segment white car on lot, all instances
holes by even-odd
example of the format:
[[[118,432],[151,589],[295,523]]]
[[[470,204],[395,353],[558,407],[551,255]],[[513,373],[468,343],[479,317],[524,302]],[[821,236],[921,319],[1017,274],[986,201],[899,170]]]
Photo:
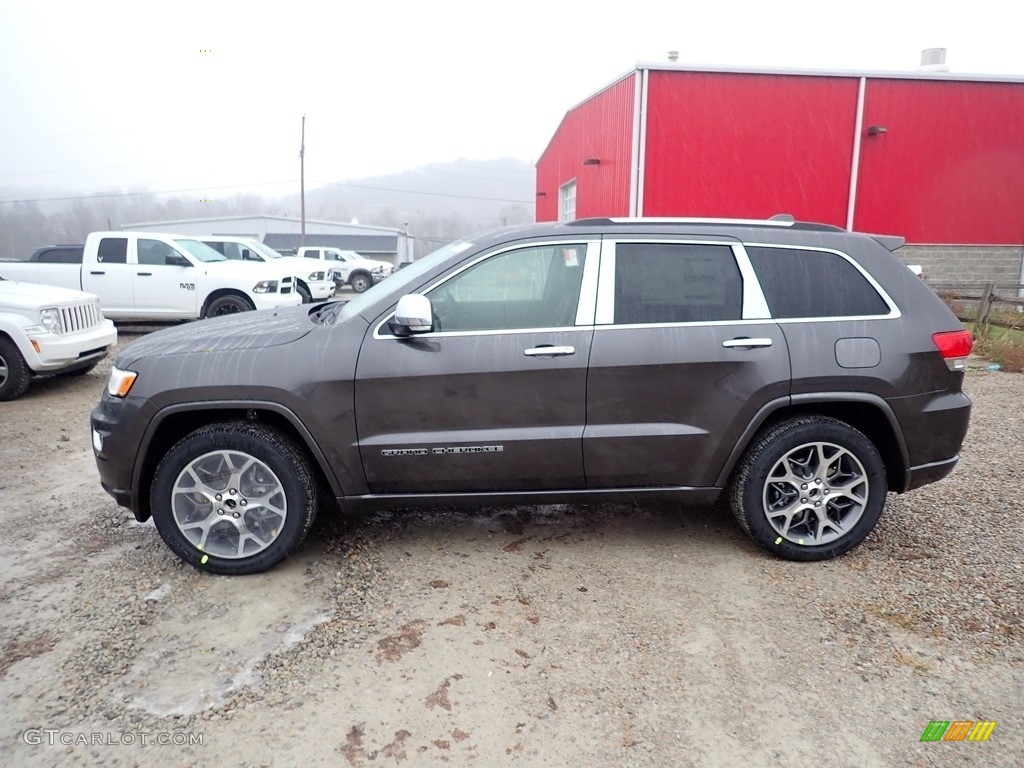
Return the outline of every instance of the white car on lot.
[[[25,391],[34,375],[53,374],[81,375],[86,373],[100,362],[117,340],[117,332],[112,322],[103,316],[98,298],[92,294],[64,288],[0,279],[0,401],[15,399]]]
[[[196,238],[231,260],[268,263],[295,277],[297,290],[305,303],[327,299],[333,296],[336,286],[326,266],[311,264],[308,260],[294,256],[284,256],[265,244],[253,238],[225,236],[203,236]]]
[[[355,252],[331,247],[321,247],[314,246],[300,248],[297,255],[302,258],[319,260],[328,262],[338,289],[347,284],[357,293],[362,293],[393,273],[394,267],[392,263],[368,259]]]

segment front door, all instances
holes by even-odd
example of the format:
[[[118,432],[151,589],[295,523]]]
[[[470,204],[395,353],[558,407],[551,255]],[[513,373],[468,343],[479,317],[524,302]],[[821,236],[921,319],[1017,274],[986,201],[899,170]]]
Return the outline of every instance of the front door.
[[[188,267],[166,263],[167,256],[184,256],[178,251],[163,241],[140,237],[137,241],[137,261],[134,278],[134,293],[137,306],[144,309],[153,316],[192,318],[198,313],[196,285],[198,268],[192,266]]]
[[[586,414],[586,380],[593,330],[599,243],[575,241],[518,246],[491,253],[458,269],[424,291],[434,308],[434,330],[403,340],[388,333],[388,314],[371,326],[361,349],[356,374],[356,415],[361,454],[369,488],[374,493],[488,492],[578,489],[585,486],[581,446]]]

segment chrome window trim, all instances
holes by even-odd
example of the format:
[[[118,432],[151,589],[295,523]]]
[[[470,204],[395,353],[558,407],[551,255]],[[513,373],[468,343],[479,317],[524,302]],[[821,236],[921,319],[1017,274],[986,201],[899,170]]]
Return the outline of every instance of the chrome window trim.
[[[707,321],[701,321],[665,323],[621,324],[599,325],[594,326],[596,331],[611,330],[624,330],[658,328],[693,327],[751,326],[756,325],[774,325],[776,321],[769,319],[741,319],[739,320]]]
[[[614,294],[617,244],[660,244],[725,246],[730,248],[740,273],[742,284],[741,318],[727,321],[704,321],[680,323],[640,324],[622,324],[621,327],[669,327],[679,325],[690,326],[708,324],[736,323],[746,321],[764,322],[771,319],[766,300],[747,253],[740,243],[734,241],[650,236],[631,237],[622,236],[605,239],[602,246],[601,263],[601,274],[598,286],[595,325],[603,327],[617,325],[614,321]]]
[[[779,323],[837,321],[841,320],[890,319],[897,319],[903,316],[898,306],[872,275],[860,265],[857,261],[847,254],[836,249],[819,246],[792,245],[776,243],[766,243],[744,242],[745,246],[794,250],[813,251],[835,255],[845,260],[855,268],[868,282],[889,308],[889,314],[831,316],[816,318],[787,318],[772,318]]]
[[[583,245],[587,247],[576,319],[576,325],[559,327],[523,328],[498,329],[475,331],[449,331],[418,333],[410,337],[396,337],[389,332],[382,330],[394,316],[395,310],[389,310],[374,328],[373,339],[404,340],[411,338],[437,338],[467,336],[482,336],[515,333],[542,333],[571,330],[588,330],[593,328],[593,319],[580,326],[581,309],[592,316],[594,308],[587,310],[584,305],[591,306],[594,302],[593,295],[596,285],[602,247],[600,239],[589,238],[564,238],[514,243],[478,256],[454,272],[435,281],[418,293],[424,295],[466,271],[482,261],[511,251],[529,248]],[[584,296],[585,290],[590,290],[592,295],[589,299]]]

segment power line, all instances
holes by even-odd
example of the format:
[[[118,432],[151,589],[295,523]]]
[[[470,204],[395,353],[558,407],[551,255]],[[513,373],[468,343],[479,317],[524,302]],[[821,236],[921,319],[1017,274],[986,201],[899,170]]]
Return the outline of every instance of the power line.
[[[56,202],[140,196],[147,195],[161,195],[221,189],[243,189],[249,187],[295,184],[294,180],[256,183],[198,187],[168,190],[107,193],[50,197],[12,199],[0,200],[0,204],[9,204],[43,202]],[[429,196],[492,202],[502,202],[526,205],[532,205],[534,201],[506,198],[499,198],[412,190],[337,182],[314,181],[315,184],[415,195]]]
[[[317,181],[312,183],[334,186],[337,186],[378,191],[383,191],[407,194],[454,198],[484,201],[516,203],[519,204],[532,205],[534,201],[528,201],[516,199],[484,197],[468,195],[410,190],[339,182],[327,182]]]
[[[42,202],[71,201],[123,197],[147,196],[224,189],[235,189],[286,184],[294,184],[295,180],[284,181],[197,187],[171,190],[124,192],[52,197],[14,199],[0,200],[0,204],[8,204]]]

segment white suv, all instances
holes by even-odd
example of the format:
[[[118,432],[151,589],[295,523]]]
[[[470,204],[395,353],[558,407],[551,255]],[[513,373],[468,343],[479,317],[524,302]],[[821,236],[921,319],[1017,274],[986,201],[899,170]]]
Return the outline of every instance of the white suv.
[[[117,341],[117,332],[112,322],[103,316],[98,298],[92,294],[60,287],[4,280],[0,277],[0,401],[11,400],[21,395],[27,388],[33,375],[46,374],[85,374],[98,364]]]
[[[301,247],[298,252],[299,257],[322,260],[331,262],[330,269],[338,289],[347,284],[357,293],[361,293],[393,273],[394,267],[391,263],[364,258],[354,251],[338,249],[331,247]]]

